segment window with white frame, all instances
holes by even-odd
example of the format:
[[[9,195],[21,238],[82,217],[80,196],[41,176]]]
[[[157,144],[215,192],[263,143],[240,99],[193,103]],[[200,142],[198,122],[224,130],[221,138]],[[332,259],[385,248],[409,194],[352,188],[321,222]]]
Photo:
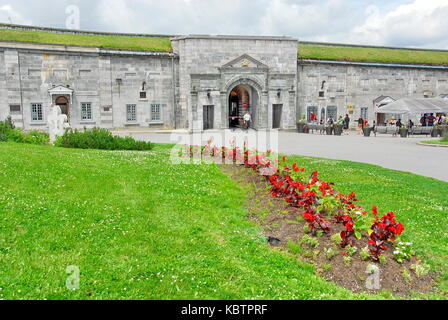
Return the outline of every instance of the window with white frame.
[[[127,105],[127,109],[126,107],[127,113],[127,122],[136,122],[137,120],[137,106],[135,105]]]
[[[160,122],[162,121],[162,117],[161,106],[160,104],[152,104],[151,107],[151,122]]]
[[[366,107],[362,107],[361,110],[361,118],[365,120],[369,119],[368,118],[368,108]]]
[[[81,103],[81,120],[84,121],[90,121],[93,119],[92,114],[92,110],[91,103],[83,102],[85,103]]]
[[[35,103],[31,104],[31,120],[34,121],[43,121],[43,111],[42,104],[40,103]]]

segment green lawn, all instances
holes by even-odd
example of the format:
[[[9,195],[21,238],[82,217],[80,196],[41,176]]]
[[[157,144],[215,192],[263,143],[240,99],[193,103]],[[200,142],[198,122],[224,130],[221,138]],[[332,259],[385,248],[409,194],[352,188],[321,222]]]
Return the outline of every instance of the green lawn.
[[[118,49],[146,51],[165,52],[172,52],[171,42],[169,38],[146,37],[136,37],[104,35],[93,35],[71,34],[34,31],[14,30],[0,29],[0,40],[7,41],[32,42],[37,43],[52,44],[71,45],[90,46],[108,49]]]
[[[315,276],[313,267],[299,262],[294,258],[272,250],[267,246],[259,228],[245,218],[244,194],[215,166],[170,165],[168,147],[156,147],[155,151],[145,153],[86,151],[6,143],[0,143],[0,299],[255,299],[320,299],[365,298],[365,295],[354,295]],[[65,288],[66,266],[78,266],[81,271],[81,291],[69,291]]]
[[[381,213],[385,214],[391,211],[395,212],[398,220],[403,223],[406,229],[402,237],[403,240],[413,242],[417,254],[425,259],[435,270],[439,271],[443,278],[442,286],[448,293],[448,269],[447,265],[448,257],[448,183],[434,179],[409,173],[392,170],[372,165],[346,161],[338,161],[295,156],[288,159],[292,161],[297,161],[302,167],[318,170],[325,181],[334,182],[338,191],[344,193],[355,191],[361,205],[370,210],[373,205],[377,205]]]
[[[134,50],[164,52],[172,52],[172,46],[169,38],[157,37],[138,37],[106,35],[89,35],[35,31],[16,30],[0,29],[0,40],[7,41],[30,42],[49,44],[74,45],[90,46],[102,48],[113,49]],[[417,64],[448,65],[448,52],[436,51],[420,51],[401,49],[365,48],[321,45],[301,44],[299,47],[298,55],[300,59],[336,60],[343,61],[372,62],[394,63]]]
[[[347,47],[337,46],[310,45],[304,44],[299,46],[299,58],[304,59],[332,60],[343,61],[366,62],[396,63],[413,64],[447,65],[448,65],[448,52],[436,51],[422,51],[394,49],[372,48]]]
[[[448,140],[431,140],[429,141],[423,141],[422,143],[428,144],[443,145],[448,145]]]
[[[315,276],[313,267],[268,247],[260,229],[247,219],[243,191],[215,166],[171,165],[169,161],[170,151],[169,146],[157,146],[152,152],[112,152],[76,150],[0,142],[0,299],[364,299],[372,296],[353,294]],[[339,183],[342,192],[356,190],[365,205],[378,204],[381,208],[397,210],[398,218],[407,225],[406,239],[413,240],[417,249],[436,268],[444,271],[447,257],[447,183],[366,165],[305,158],[298,158],[305,167],[321,169],[324,177]],[[67,266],[79,266],[81,273],[81,289],[71,292],[65,288]]]

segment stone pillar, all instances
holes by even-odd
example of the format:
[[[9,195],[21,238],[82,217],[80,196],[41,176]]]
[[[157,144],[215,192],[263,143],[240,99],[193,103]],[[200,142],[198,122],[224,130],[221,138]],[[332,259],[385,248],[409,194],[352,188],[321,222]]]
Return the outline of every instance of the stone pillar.
[[[257,128],[258,130],[269,129],[269,126],[270,118],[268,114],[269,110],[269,92],[267,91],[262,91],[262,92],[258,108],[258,124]]]
[[[201,131],[202,131],[202,124],[198,124],[198,92],[196,91],[191,91],[190,95],[191,103],[191,109],[189,118],[190,122],[190,130],[194,132]]]
[[[296,127],[297,120],[298,115],[296,113],[296,93],[294,90],[290,90],[289,93],[289,108],[287,115],[288,123],[287,123],[285,128],[283,129],[290,130],[294,130]]]
[[[221,110],[221,121],[222,121],[220,130],[221,129],[229,129],[229,125],[228,112],[229,112],[228,107],[229,109],[228,102],[228,96],[226,91],[222,91],[220,92]]]

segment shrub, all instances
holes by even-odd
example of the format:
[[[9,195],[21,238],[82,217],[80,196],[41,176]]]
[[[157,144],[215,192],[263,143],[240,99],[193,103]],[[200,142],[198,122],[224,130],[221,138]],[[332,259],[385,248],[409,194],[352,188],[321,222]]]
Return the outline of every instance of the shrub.
[[[13,132],[15,128],[13,123],[11,117],[9,117],[4,121],[0,121],[0,141],[4,141],[3,142],[10,140],[10,136],[12,132]]]
[[[57,138],[55,145],[59,147],[69,148],[86,149],[115,150],[135,150],[140,151],[152,149],[152,144],[148,142],[137,141],[130,137],[123,138],[123,137],[114,136],[108,129],[94,128],[90,130],[81,131],[69,129],[65,132],[63,136]]]
[[[29,131],[23,131],[19,129],[16,129],[10,117],[9,117],[4,121],[0,121],[0,141],[4,142],[9,141],[20,143],[36,144],[37,145],[47,144],[49,142],[49,138],[48,134],[37,130]]]

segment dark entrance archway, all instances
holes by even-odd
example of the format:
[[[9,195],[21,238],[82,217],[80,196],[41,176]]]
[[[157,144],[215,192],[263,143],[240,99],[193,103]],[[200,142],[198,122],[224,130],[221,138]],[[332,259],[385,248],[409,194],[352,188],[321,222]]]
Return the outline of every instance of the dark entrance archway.
[[[252,115],[252,127],[254,127],[256,116],[256,109],[258,102],[258,94],[256,90],[251,86],[246,84],[241,84],[236,86],[230,91],[229,98],[229,119],[228,117],[229,124],[229,128],[243,128],[243,119],[244,115],[248,112]]]
[[[55,105],[59,106],[61,110],[61,113],[66,115],[68,120],[69,118],[70,120],[70,113],[69,104],[69,100],[64,96],[60,96],[55,99]]]

